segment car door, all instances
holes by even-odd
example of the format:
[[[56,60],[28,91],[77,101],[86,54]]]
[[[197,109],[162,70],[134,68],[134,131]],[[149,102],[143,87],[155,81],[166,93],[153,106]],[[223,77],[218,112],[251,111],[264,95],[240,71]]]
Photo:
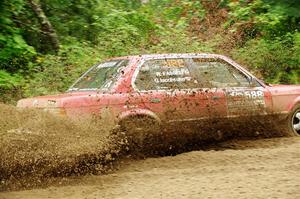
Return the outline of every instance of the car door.
[[[197,76],[199,81],[207,87],[211,87],[215,90],[214,94],[211,96],[209,104],[211,108],[210,113],[212,118],[232,117],[249,116],[265,114],[267,113],[271,106],[269,98],[270,96],[269,92],[257,82],[253,82],[251,77],[250,77],[242,71],[221,58],[193,58],[194,72]]]
[[[143,99],[143,103],[146,108],[159,115],[159,116],[164,122],[171,123],[177,123],[195,121],[201,118],[209,117],[209,96],[211,93],[199,87],[198,82],[191,73],[189,66],[189,59],[183,58],[166,58],[162,59],[153,59],[147,60],[139,67],[134,84],[135,89],[139,96]]]

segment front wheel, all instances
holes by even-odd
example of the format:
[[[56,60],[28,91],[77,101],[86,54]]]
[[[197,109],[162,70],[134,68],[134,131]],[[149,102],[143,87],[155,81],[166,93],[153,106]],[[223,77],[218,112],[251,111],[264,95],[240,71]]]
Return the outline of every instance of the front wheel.
[[[298,106],[295,106],[289,115],[287,119],[287,130],[289,135],[294,136],[300,136],[300,105],[296,105]]]

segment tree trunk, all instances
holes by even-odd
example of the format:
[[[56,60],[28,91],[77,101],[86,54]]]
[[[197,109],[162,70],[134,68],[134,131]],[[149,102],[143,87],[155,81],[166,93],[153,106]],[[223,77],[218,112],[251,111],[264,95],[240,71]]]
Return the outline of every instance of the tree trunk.
[[[36,15],[39,22],[41,26],[42,32],[45,36],[50,45],[52,51],[57,52],[59,49],[59,40],[55,30],[45,14],[41,7],[41,6],[38,1],[34,0],[27,0],[33,11]]]

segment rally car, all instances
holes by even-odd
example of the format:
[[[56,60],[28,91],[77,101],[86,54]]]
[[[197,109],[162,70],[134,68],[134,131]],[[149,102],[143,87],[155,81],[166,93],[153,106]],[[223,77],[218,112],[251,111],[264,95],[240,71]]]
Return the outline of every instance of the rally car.
[[[266,124],[271,122],[271,126],[282,126],[288,135],[300,135],[300,85],[271,85],[263,82],[232,60],[224,56],[215,54],[155,54],[151,55],[144,55],[113,58],[95,65],[80,77],[65,93],[52,96],[45,96],[23,99],[18,102],[17,106],[25,108],[40,108],[59,115],[67,116],[71,118],[97,116],[104,117],[108,112],[119,128],[137,135],[147,128],[151,133],[155,131],[164,132],[171,126],[185,130],[193,128],[203,128],[208,124],[220,132],[224,127],[224,123],[233,126],[233,121],[240,119],[244,124],[251,120],[256,119]],[[276,123],[272,118],[280,118]],[[235,126],[239,124],[234,122]]]

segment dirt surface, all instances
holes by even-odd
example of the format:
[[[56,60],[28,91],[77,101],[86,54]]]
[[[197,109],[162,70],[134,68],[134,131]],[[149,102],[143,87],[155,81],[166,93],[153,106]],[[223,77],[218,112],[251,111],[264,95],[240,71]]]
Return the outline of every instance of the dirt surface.
[[[48,187],[39,189],[0,193],[0,199],[13,199],[22,198],[26,199],[43,198],[130,198],[237,198],[300,198],[300,137],[293,137],[291,138],[278,138],[255,140],[236,140],[224,142],[207,148],[208,149],[184,153],[174,156],[151,158],[140,160],[125,159],[120,162],[120,168],[116,171],[105,175],[93,176],[72,177],[64,178]]]

